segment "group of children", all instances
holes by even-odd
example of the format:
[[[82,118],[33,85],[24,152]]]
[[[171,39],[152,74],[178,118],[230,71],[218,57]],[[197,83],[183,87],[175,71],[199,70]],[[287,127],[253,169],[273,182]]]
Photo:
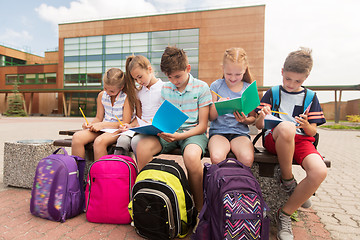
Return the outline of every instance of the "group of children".
[[[225,51],[222,63],[223,77],[213,82],[209,88],[208,84],[190,75],[191,67],[185,52],[177,47],[170,46],[165,49],[161,59],[161,71],[168,77],[169,83],[155,77],[154,71],[148,59],[143,56],[129,56],[126,61],[126,74],[116,67],[107,70],[103,78],[104,91],[100,92],[97,99],[97,113],[95,119],[89,124],[82,125],[84,130],[75,133],[72,142],[72,154],[85,158],[84,146],[90,142],[94,142],[94,159],[96,160],[107,153],[107,147],[117,141],[118,150],[116,154],[127,154],[131,148],[135,154],[139,171],[152,160],[155,155],[169,152],[176,148],[181,149],[196,207],[200,212],[203,202],[203,167],[200,160],[208,147],[211,161],[214,165],[225,159],[231,150],[238,160],[250,167],[254,160],[254,149],[250,138],[248,125],[254,124],[261,130],[264,126],[264,118],[273,110],[271,91],[266,92],[261,101],[261,105],[248,114],[236,112],[219,116],[213,103],[239,97],[253,81],[251,76],[246,52],[241,48],[230,48]],[[322,158],[313,145],[316,126],[325,122],[316,94],[311,105],[304,113],[301,108],[306,90],[302,85],[312,69],[312,58],[310,49],[302,48],[289,54],[282,69],[283,82],[280,87],[281,101],[277,110],[288,114],[280,117],[286,120],[267,132],[265,139],[265,148],[278,156],[281,173],[280,183],[290,196],[287,202],[278,212],[276,217],[278,224],[278,239],[293,239],[290,215],[307,201],[326,177],[327,170]],[[173,134],[163,132],[154,137],[140,134],[130,135],[122,134],[117,138],[115,133],[104,133],[99,130],[106,128],[118,128],[120,133],[138,125],[137,118],[150,122],[160,106],[167,99],[190,118]],[[292,173],[292,162],[294,158],[306,172],[306,176],[298,185]],[[206,133],[210,119],[209,139]]]

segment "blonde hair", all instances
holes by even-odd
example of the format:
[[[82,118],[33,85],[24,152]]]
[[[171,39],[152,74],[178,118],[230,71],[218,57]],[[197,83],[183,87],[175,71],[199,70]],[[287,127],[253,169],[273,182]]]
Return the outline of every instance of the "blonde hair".
[[[284,63],[283,70],[284,71],[299,73],[305,74],[307,76],[309,75],[312,69],[313,64],[313,60],[311,55],[312,51],[312,50],[308,48],[300,47],[300,49],[296,51],[291,52],[287,57]]]
[[[134,102],[134,104],[130,106],[132,107],[131,112],[135,111],[134,110],[135,102],[136,98],[135,89],[129,81],[126,81],[126,76],[122,70],[118,68],[109,68],[105,73],[103,77],[103,79],[104,85],[115,86],[122,90],[125,94],[126,93],[130,103]]]
[[[119,88],[119,89],[123,88],[125,82],[124,81],[125,74],[124,73],[121,69],[117,68],[109,68],[105,73],[103,77],[103,81],[104,85],[115,86]]]
[[[226,49],[224,54],[223,57],[223,66],[225,65],[227,61],[234,63],[242,64],[246,69],[242,80],[243,81],[250,83],[254,82],[253,81],[248,65],[249,65],[248,62],[247,55],[244,49],[240,48],[228,48],[230,49]]]

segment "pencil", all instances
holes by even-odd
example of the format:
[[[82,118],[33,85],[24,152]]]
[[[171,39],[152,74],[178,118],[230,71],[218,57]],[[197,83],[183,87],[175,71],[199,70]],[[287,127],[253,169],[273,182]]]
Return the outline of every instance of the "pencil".
[[[216,91],[210,90],[220,98],[222,98],[220,95],[215,92]]]
[[[124,125],[119,119],[116,115],[114,115],[121,125],[122,126],[124,127]]]
[[[80,106],[79,109],[81,112],[87,124],[89,125],[89,123],[86,117],[81,108]]]
[[[280,114],[289,115],[287,113],[276,111],[271,111],[272,113],[276,113]]]

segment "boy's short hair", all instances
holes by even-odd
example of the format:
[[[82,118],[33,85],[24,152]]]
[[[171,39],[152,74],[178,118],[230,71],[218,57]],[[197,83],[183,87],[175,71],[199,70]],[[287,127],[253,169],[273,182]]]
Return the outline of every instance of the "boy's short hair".
[[[291,52],[287,57],[284,63],[283,70],[284,71],[307,74],[305,75],[307,76],[309,75],[313,65],[313,60],[311,55],[312,51],[311,49],[302,47],[299,50]]]
[[[177,71],[185,71],[189,63],[185,51],[174,46],[168,46],[164,51],[164,52],[161,58],[161,61],[160,65],[161,71],[167,75],[169,75],[174,72]]]

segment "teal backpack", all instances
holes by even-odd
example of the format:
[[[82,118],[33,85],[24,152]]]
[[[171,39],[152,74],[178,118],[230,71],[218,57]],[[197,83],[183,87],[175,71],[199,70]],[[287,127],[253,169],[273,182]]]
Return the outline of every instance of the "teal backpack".
[[[273,86],[271,89],[272,108],[273,111],[278,111],[279,109],[280,104],[281,100],[281,96],[280,85],[276,85],[278,86]],[[305,91],[305,96],[303,102],[303,109],[302,111],[304,112],[312,102],[316,94],[315,93],[315,92],[309,89],[304,87]],[[271,113],[274,115],[278,115],[278,113]]]
[[[272,109],[274,111],[279,111],[279,108],[281,100],[281,96],[280,85],[276,85],[278,86],[274,86],[270,89],[271,93]],[[304,98],[302,108],[303,106],[302,112],[304,112],[310,105],[315,97],[316,93],[313,91],[309,89],[304,87],[305,91],[305,96]],[[264,147],[264,138],[266,130],[264,129],[254,138],[253,143],[254,149],[256,153],[257,153],[261,152],[254,146],[260,137],[262,138],[262,143]],[[319,137],[318,133],[316,133],[315,138],[314,146],[316,147],[318,143]],[[279,117],[279,113],[272,113],[273,116]]]

